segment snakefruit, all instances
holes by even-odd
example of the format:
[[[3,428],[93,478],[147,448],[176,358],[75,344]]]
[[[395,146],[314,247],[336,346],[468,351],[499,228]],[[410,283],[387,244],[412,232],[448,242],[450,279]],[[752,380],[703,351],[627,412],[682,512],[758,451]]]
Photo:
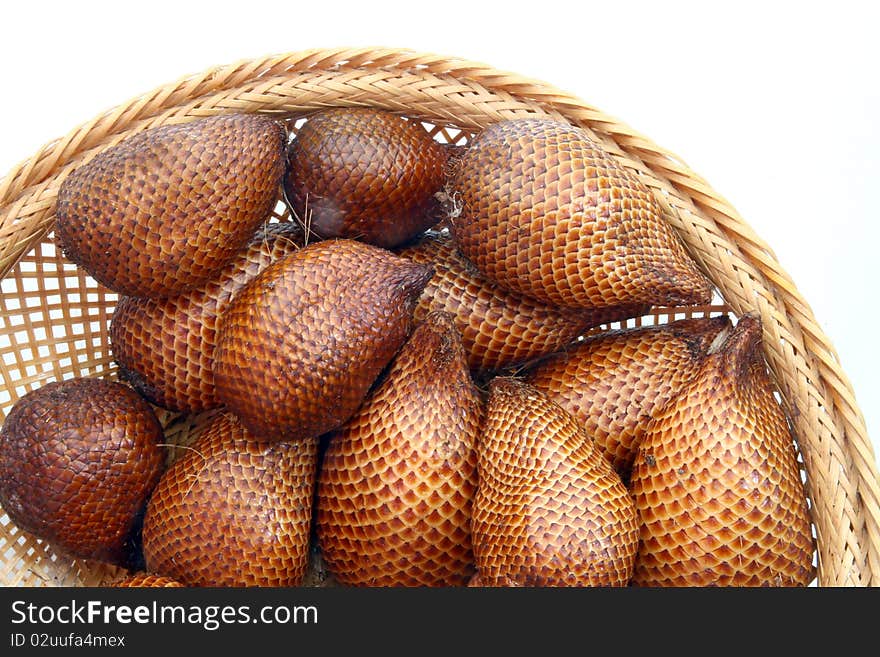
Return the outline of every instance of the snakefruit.
[[[479,433],[482,411],[482,397],[470,378],[461,341],[450,315],[432,312],[417,327],[359,410],[341,429],[330,434],[319,475],[316,526],[323,559],[339,584],[363,586],[464,586],[474,571],[470,531],[471,508],[476,481],[475,442]]]
[[[148,496],[158,481],[164,467],[163,430],[152,408],[134,391],[123,383],[90,377],[82,377],[48,383],[27,393],[14,404],[0,430],[0,503],[12,522],[70,556],[127,566],[133,562],[136,525]]]
[[[497,122],[480,131],[453,164],[447,194],[453,201],[451,229],[462,253],[489,279],[503,287],[551,305],[598,308],[624,304],[679,305],[710,303],[713,285],[692,260],[676,233],[666,224],[657,201],[634,173],[623,167],[582,129],[548,118],[525,118]]]
[[[540,361],[522,373],[523,380],[537,388],[575,417],[622,478],[627,481],[635,455],[648,421],[695,373],[710,346],[730,329],[731,323],[727,314],[712,318],[689,318],[662,324],[615,330],[592,335]]]
[[[159,126],[131,136],[75,169],[63,182],[57,195],[56,234],[63,253],[105,286],[127,296],[161,297],[190,289],[209,279],[235,256],[274,209],[284,170],[287,132],[283,124],[267,116],[255,114],[231,114],[198,119],[188,123]]]
[[[408,337],[412,328],[413,308],[433,270],[427,266],[411,262],[384,249],[353,240],[337,239],[313,243],[272,263],[243,287],[220,315],[214,357],[215,395],[228,409],[240,417],[248,430],[264,439],[290,439],[320,435],[341,426],[358,408],[371,385]]]
[[[510,292],[492,283],[480,274],[472,264],[461,255],[448,232],[428,231],[417,239],[396,250],[398,254],[414,261],[432,266],[436,272],[424,289],[414,312],[415,320],[420,321],[431,311],[444,311],[453,314],[467,354],[469,368],[475,372],[490,372],[513,367],[558,350],[571,343],[588,330],[602,324],[617,321],[644,314],[650,310],[650,306],[643,304],[596,309],[565,310],[540,303],[522,295]]]
[[[172,578],[187,586],[299,586],[308,565],[314,485],[317,474],[318,438],[309,438],[293,441],[266,441],[249,433],[235,416],[227,412],[217,412],[193,443],[164,473],[148,503],[142,530],[143,553],[147,572]]]
[[[241,252],[215,276],[193,290],[160,299],[124,296],[119,299],[111,319],[109,335],[112,353],[119,368],[119,375],[150,402],[167,409],[183,412],[199,412],[219,407],[214,388],[213,361],[218,316],[242,287],[270,263],[300,248],[303,242],[302,228],[295,222],[268,223],[259,230]]]
[[[638,525],[635,505],[621,479],[574,418],[532,386],[510,377],[496,377],[490,382],[486,418],[478,445],[478,485],[474,501],[472,529],[477,578],[472,584],[482,586],[628,586],[638,545]]]
[[[181,588],[185,586],[173,578],[140,571],[130,574],[112,583],[111,586],[118,588]]]
[[[630,487],[641,521],[641,543],[632,584],[640,586],[806,586],[815,574],[812,562],[814,546],[807,503],[792,435],[785,417],[775,397],[763,357],[761,321],[757,315],[743,315],[723,344],[707,356],[693,379],[654,417],[645,433],[634,464]]]
[[[372,108],[332,108],[317,112],[308,118],[288,147],[288,167],[284,179],[285,197],[293,212],[309,230],[322,238],[339,237],[355,239],[387,248],[393,247],[417,235],[440,220],[442,208],[437,196],[445,184],[447,152],[443,145],[433,139],[417,122],[405,119],[390,112]]]

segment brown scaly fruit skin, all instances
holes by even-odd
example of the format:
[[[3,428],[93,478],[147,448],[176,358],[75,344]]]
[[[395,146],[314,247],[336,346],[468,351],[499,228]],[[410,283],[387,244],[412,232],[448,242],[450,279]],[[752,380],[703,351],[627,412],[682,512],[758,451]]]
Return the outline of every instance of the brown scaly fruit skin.
[[[497,377],[490,382],[486,420],[478,446],[478,486],[474,501],[472,532],[478,577],[472,586],[546,586],[559,587],[594,586],[617,587],[629,585],[638,543],[638,524],[635,506],[621,479],[572,416],[531,386],[510,377]]]
[[[713,318],[690,318],[664,324],[615,330],[588,336],[584,340],[538,362],[522,373],[523,379],[543,392],[576,418],[622,478],[627,482],[635,455],[650,418],[695,374],[712,342],[731,327],[729,316],[723,315]]]
[[[286,129],[282,123],[259,114],[232,114],[199,119],[188,123],[160,126],[134,135],[103,151],[71,173],[62,183],[57,197],[56,234],[64,255],[107,287],[123,295],[157,297],[175,294],[202,284],[230,261],[269,215],[276,202],[285,165]]]
[[[213,361],[218,316],[242,287],[269,264],[301,247],[303,243],[303,231],[297,222],[269,223],[257,232],[241,252],[215,276],[197,288],[174,296],[158,299],[122,296],[119,300],[110,322],[110,339],[112,352],[122,378],[152,403],[174,411],[194,413],[217,408],[221,405],[214,393]]]
[[[340,237],[356,239],[387,248],[393,247],[422,232],[441,218],[441,204],[435,196],[442,190],[446,181],[447,150],[430,136],[419,124],[386,111],[372,108],[332,108],[313,114],[301,128],[288,148],[288,168],[284,178],[285,196],[295,215],[321,238]]]
[[[462,252],[487,278],[508,289],[551,305],[596,308],[626,304],[681,305],[710,303],[713,284],[699,271],[678,237],[665,222],[655,198],[633,173],[621,166],[582,129],[547,118],[527,118],[496,122],[479,133],[453,164],[448,193],[454,205],[451,228]]]
[[[427,231],[424,235],[398,249],[397,253],[414,261],[434,266],[435,274],[425,287],[414,312],[417,321],[422,321],[431,311],[443,311],[453,314],[467,354],[469,368],[474,372],[491,372],[514,367],[563,348],[590,329],[600,325],[645,314],[651,306],[643,304],[599,309],[565,310],[540,303],[522,295],[510,292],[490,282],[460,253],[449,233]]]
[[[339,427],[357,410],[371,385],[411,333],[414,304],[434,270],[398,256],[384,249],[353,240],[337,239],[313,243],[267,266],[238,293],[220,316],[214,359],[215,391],[218,399],[234,412],[253,433],[267,439],[293,439],[323,434]]]
[[[483,404],[480,393],[471,380],[461,342],[451,316],[444,313],[431,313],[420,323],[356,414],[339,430],[330,434],[319,475],[316,526],[324,562],[340,584],[355,586],[465,586],[474,570],[470,530],[472,500],[477,481],[475,444],[480,430]]]
[[[307,568],[315,481],[317,474],[318,438],[289,441],[267,441],[250,434],[236,417],[226,412],[216,414],[190,447],[164,474],[149,501],[142,531],[144,557],[147,571],[172,578],[187,586],[223,586],[274,587],[299,586]]]
[[[814,546],[806,497],[787,420],[774,396],[763,356],[760,318],[748,315],[741,318],[723,345],[707,357],[697,375],[657,414],[644,436],[635,461],[630,486],[641,520],[641,543],[632,583],[641,586],[807,586],[814,576],[812,561]]]
[[[131,551],[136,522],[149,494],[158,481],[164,465],[163,430],[152,408],[134,390],[122,383],[97,378],[83,377],[48,383],[24,395],[12,407],[0,431],[0,504],[17,527],[49,543],[53,548],[70,556],[126,566],[132,561]]]
[[[180,588],[185,586],[176,580],[162,575],[144,572],[137,572],[126,576],[112,583],[111,586],[115,588]]]

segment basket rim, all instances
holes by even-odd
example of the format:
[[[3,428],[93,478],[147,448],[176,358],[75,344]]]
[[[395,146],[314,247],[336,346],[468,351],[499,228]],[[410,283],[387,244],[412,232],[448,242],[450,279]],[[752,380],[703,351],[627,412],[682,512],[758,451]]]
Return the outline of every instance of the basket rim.
[[[766,320],[765,339],[780,348],[767,357],[803,436],[808,422],[818,422],[818,436],[802,446],[805,460],[817,459],[820,452],[835,451],[837,468],[855,476],[849,491],[834,494],[848,499],[841,509],[836,498],[826,503],[849,522],[844,529],[848,572],[841,572],[820,553],[820,583],[880,585],[880,478],[864,418],[835,350],[793,281],[766,245],[734,207],[676,154],[661,147],[626,124],[549,83],[462,58],[409,49],[373,46],[317,48],[243,59],[185,75],[114,106],[47,143],[9,171],[0,183],[0,267],[3,277],[51,228],[55,191],[67,173],[100,150],[132,133],[157,125],[242,109],[287,115],[303,104],[317,109],[332,102],[344,104],[385,103],[391,109],[475,129],[500,118],[538,111],[584,127],[648,182],[689,247],[720,288],[737,292],[722,295],[738,315],[754,306]],[[333,82],[334,93],[322,93],[321,85]],[[719,254],[731,250],[730,263]],[[758,280],[758,295],[748,284]],[[749,294],[741,294],[737,286],[749,288]],[[341,98],[338,87],[351,92]],[[830,536],[827,528],[819,540]],[[799,396],[794,389],[809,391]],[[832,485],[839,478],[832,472]]]

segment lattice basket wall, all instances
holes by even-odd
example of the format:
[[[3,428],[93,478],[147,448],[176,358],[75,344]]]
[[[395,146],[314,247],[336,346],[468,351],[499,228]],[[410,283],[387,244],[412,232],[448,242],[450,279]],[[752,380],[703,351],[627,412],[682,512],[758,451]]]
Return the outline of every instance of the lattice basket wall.
[[[376,48],[339,48],[287,53],[220,66],[172,82],[117,106],[46,145],[8,173],[0,185],[0,410],[3,418],[20,396],[50,381],[79,376],[116,376],[107,327],[118,297],[62,257],[52,234],[56,192],[67,174],[106,147],[144,129],[218,114],[243,111],[272,113],[296,129],[297,121],[311,112],[330,106],[371,106],[393,111],[423,122],[439,141],[462,144],[476,131],[495,121],[527,115],[546,115],[583,127],[653,191],[669,222],[682,237],[691,254],[717,286],[717,304],[709,307],[660,308],[625,323],[633,325],[725,312],[739,316],[752,310],[762,317],[766,357],[798,443],[817,542],[818,586],[872,586],[880,584],[880,477],[862,413],[834,349],[789,275],[780,267],[771,248],[749,226],[730,203],[679,158],[621,122],[552,85],[470,61],[407,50]],[[0,509],[0,583],[10,586],[101,585],[120,575],[116,568],[59,555],[47,544],[18,529]],[[198,430],[203,418],[158,410],[169,442],[186,442]],[[280,197],[274,220],[289,219]]]

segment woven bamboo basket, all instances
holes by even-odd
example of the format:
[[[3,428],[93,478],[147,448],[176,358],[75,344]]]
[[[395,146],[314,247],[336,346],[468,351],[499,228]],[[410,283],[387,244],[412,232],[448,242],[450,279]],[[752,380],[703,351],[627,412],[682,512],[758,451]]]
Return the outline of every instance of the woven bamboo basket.
[[[717,286],[717,305],[704,308],[661,308],[644,317],[627,321],[629,325],[723,312],[738,316],[753,310],[762,316],[767,361],[797,439],[816,538],[817,586],[872,586],[880,584],[880,479],[862,413],[832,345],[789,276],[779,265],[772,251],[724,198],[679,158],[621,122],[552,85],[470,61],[407,50],[378,48],[306,50],[238,62],[176,80],[117,106],[48,143],[8,173],[0,186],[0,409],[3,418],[20,396],[50,381],[77,376],[116,376],[107,328],[117,297],[62,257],[52,235],[56,194],[66,175],[105,148],[147,128],[235,111],[272,113],[296,129],[297,119],[329,106],[375,106],[423,121],[438,140],[462,144],[477,130],[498,120],[526,115],[549,115],[584,128],[648,185],[692,255]],[[7,586],[93,586],[106,584],[122,574],[116,568],[58,555],[50,545],[18,529],[0,509],[0,582]],[[184,442],[198,430],[203,418],[158,411],[169,442]],[[280,195],[275,218],[288,219]]]

